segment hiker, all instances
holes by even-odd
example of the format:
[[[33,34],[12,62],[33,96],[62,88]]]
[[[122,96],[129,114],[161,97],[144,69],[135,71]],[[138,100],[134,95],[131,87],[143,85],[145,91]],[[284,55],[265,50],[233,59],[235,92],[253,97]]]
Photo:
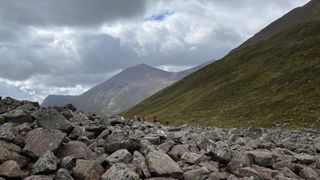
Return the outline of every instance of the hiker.
[[[159,120],[157,116],[155,114],[153,117],[153,122],[155,123],[159,122]]]

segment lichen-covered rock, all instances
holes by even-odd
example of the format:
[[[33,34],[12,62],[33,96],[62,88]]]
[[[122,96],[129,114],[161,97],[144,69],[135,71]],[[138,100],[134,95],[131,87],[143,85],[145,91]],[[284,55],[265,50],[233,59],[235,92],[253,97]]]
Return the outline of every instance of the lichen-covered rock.
[[[59,160],[51,151],[48,151],[44,153],[32,167],[32,171],[34,174],[45,173],[52,173],[56,171],[58,166]]]
[[[230,149],[227,144],[220,142],[215,143],[211,141],[210,141],[207,146],[207,154],[213,158],[213,160],[223,163],[227,163],[231,160],[232,156],[232,153]]]
[[[93,160],[97,158],[97,154],[93,152],[92,151],[87,145],[81,142],[77,141],[71,141],[69,142],[61,145],[61,146],[57,152],[57,156],[60,158],[62,158],[68,156],[72,156],[76,158],[76,159],[80,159]]]
[[[122,149],[126,149],[131,152],[133,152],[140,149],[140,142],[138,139],[130,137],[128,137],[124,134],[120,132],[116,132],[108,136],[106,139],[105,149],[106,149],[108,153],[112,153],[118,150]]]
[[[42,109],[32,113],[32,115],[38,122],[40,126],[46,129],[47,129],[59,130],[69,132],[73,127],[71,123],[62,115],[54,109]]]
[[[0,140],[11,141],[15,138],[14,130],[13,127],[13,123],[11,123],[7,122],[9,123],[5,123],[1,125],[0,126]]]
[[[147,162],[151,175],[163,177],[171,177],[179,179],[183,179],[183,172],[179,165],[166,154],[162,152],[158,151],[154,151],[154,152],[149,153],[146,157]]]
[[[252,151],[249,153],[256,164],[257,164],[264,167],[271,167],[275,162],[275,156],[274,154],[267,151],[263,151],[259,150],[261,151]]]
[[[19,166],[16,161],[10,160],[5,162],[0,165],[0,176],[3,176],[9,178],[21,178],[26,176],[27,174],[25,172],[21,171],[21,170]]]
[[[74,180],[74,179],[70,174],[70,172],[66,169],[59,169],[54,179],[57,180]]]
[[[115,164],[110,168],[102,175],[101,180],[138,180],[140,179],[138,174],[127,166],[127,165],[122,163],[118,163],[116,164]]]
[[[210,173],[210,171],[206,168],[202,167],[202,168],[195,169],[188,171],[184,173],[184,179],[187,180],[203,180],[207,179]]]
[[[108,157],[107,156],[107,161],[111,164],[122,163],[126,163],[126,164],[130,162],[131,162],[132,158],[132,157],[131,153],[128,150],[124,149],[120,149],[122,150],[118,150],[112,154]]]
[[[77,159],[76,166],[74,169],[75,178],[81,180],[99,180],[104,171],[103,167],[98,163],[94,161],[90,160],[80,160],[82,159],[78,160]]]
[[[201,159],[202,161],[202,156],[198,154],[190,152],[187,152],[183,154],[181,158],[183,161],[191,164],[196,164],[200,163]]]
[[[133,157],[132,164],[136,166],[136,167],[140,172],[138,173],[142,176],[146,177],[150,177],[151,175],[148,168],[145,157],[137,151],[135,151],[133,155]]]
[[[320,178],[319,174],[313,169],[308,167],[306,167],[301,170],[299,175],[303,178],[307,180],[319,180]]]
[[[60,146],[62,142],[66,136],[66,134],[60,131],[56,130],[45,129],[41,128],[37,128],[28,133],[27,137],[26,138],[26,144],[23,150],[29,154],[30,155],[35,157],[39,157],[43,155],[45,152],[50,151],[55,152]]]

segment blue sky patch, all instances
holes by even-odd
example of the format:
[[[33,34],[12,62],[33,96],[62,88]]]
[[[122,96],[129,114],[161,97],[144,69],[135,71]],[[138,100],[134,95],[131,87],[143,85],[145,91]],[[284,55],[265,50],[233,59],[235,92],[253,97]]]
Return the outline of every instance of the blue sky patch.
[[[145,21],[163,21],[168,17],[174,14],[174,12],[170,11],[163,11],[157,14],[154,14],[146,18],[145,17]]]

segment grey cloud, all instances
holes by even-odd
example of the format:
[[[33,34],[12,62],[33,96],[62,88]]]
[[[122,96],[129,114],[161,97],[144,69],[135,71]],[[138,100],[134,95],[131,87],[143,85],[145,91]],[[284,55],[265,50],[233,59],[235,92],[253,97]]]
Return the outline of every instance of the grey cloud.
[[[59,26],[76,26],[99,25],[107,21],[111,21],[117,19],[132,17],[143,13],[145,8],[145,4],[144,0],[134,0],[136,1],[128,0],[51,0],[30,0],[26,1],[16,0],[0,0],[0,14],[2,21],[13,22],[20,24],[36,26],[48,25]]]

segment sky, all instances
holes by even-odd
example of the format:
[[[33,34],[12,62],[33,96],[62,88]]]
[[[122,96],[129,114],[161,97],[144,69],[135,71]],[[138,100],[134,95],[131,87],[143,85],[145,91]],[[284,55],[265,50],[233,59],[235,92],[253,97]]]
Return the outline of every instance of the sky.
[[[48,94],[79,95],[91,87],[106,80],[127,67],[142,63],[167,70],[174,71],[182,70],[215,59],[219,59],[263,28],[292,9],[306,4],[308,0],[178,0],[56,0],[30,0],[26,1],[16,0],[0,0],[0,96],[4,97],[9,96],[19,99],[31,100],[41,102]]]

